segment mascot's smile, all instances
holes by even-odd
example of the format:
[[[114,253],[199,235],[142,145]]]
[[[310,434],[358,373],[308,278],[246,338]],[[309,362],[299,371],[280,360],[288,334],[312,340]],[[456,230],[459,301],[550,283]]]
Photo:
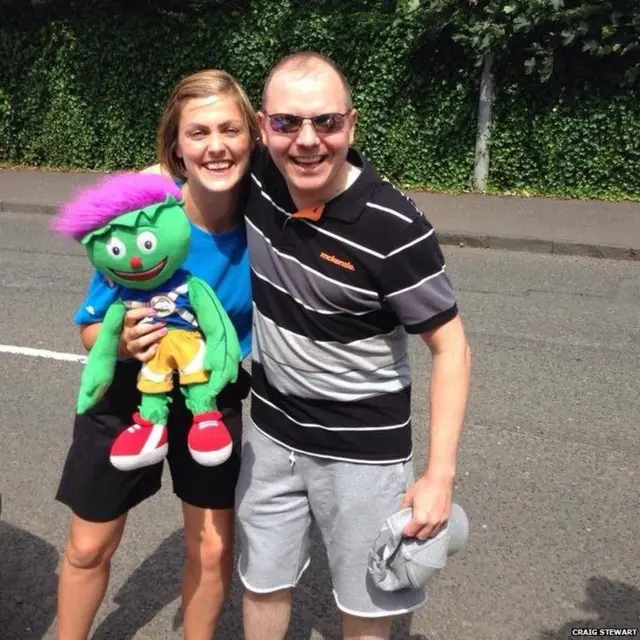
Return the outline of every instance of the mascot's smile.
[[[147,270],[135,272],[126,272],[110,269],[113,274],[122,279],[134,281],[147,280],[152,278],[159,274],[165,266],[167,262],[167,256],[164,259],[154,266]]]

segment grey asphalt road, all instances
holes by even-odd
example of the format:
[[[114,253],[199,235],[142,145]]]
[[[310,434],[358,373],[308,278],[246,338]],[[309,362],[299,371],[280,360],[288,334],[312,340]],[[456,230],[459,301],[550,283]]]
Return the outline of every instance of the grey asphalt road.
[[[445,251],[470,337],[474,359],[472,396],[460,453],[456,498],[465,507],[472,523],[469,545],[431,585],[429,602],[421,611],[396,623],[393,638],[416,640],[564,640],[574,627],[638,627],[640,623],[640,536],[638,367],[640,352],[640,263],[447,247]],[[0,352],[0,491],[4,500],[0,528],[0,636],[7,640],[54,639],[55,593],[58,557],[64,540],[69,513],[52,499],[70,436],[73,404],[81,364]],[[0,217],[0,344],[81,353],[70,318],[85,289],[89,268],[79,248],[58,240],[46,228],[46,216],[4,213]],[[179,507],[166,476],[164,490],[132,513],[120,551],[114,562],[110,587],[96,623],[94,638],[162,640],[181,637],[178,590],[182,559]],[[337,615],[330,592],[327,566],[316,537],[312,565],[296,591],[290,639],[337,639]],[[416,472],[422,471],[426,445],[428,358],[422,345],[414,341]],[[226,640],[241,638],[239,582],[237,578],[217,637]]]

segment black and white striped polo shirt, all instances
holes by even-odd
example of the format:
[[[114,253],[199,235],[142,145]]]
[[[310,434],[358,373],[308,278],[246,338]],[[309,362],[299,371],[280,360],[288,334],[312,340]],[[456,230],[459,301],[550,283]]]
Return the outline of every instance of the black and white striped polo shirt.
[[[254,306],[252,361],[253,388],[250,416],[257,427],[267,435],[294,450],[333,459],[375,463],[403,461],[411,458],[411,383],[407,333],[418,334],[438,327],[457,316],[456,302],[434,230],[412,201],[390,184],[380,179],[366,160],[352,148],[347,161],[363,170],[351,187],[320,209],[297,213],[283,178],[265,151],[258,152],[252,166],[250,194],[246,208]]]

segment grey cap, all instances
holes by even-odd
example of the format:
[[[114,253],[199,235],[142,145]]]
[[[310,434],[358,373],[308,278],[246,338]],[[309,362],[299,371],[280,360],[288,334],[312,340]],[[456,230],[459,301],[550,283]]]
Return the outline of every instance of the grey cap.
[[[412,508],[403,509],[387,519],[373,545],[368,557],[368,570],[377,587],[385,591],[394,591],[406,588],[420,589],[445,566],[448,557],[460,551],[466,544],[469,533],[469,524],[467,516],[461,506],[453,503],[451,518],[435,536],[425,540],[403,537],[402,531],[412,518]]]

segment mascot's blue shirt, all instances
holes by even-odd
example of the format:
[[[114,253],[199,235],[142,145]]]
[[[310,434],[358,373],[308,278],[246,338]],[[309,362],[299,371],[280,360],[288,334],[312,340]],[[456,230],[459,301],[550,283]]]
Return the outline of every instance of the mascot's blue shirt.
[[[248,357],[251,348],[252,304],[248,250],[245,227],[225,233],[211,233],[202,229],[191,223],[191,244],[190,253],[181,267],[193,275],[207,282],[215,292],[235,327],[242,350],[242,358]],[[74,317],[74,322],[79,325],[91,324],[102,321],[110,304],[118,299],[133,299],[131,290],[109,282],[103,275],[95,271],[91,280],[86,298],[77,311]],[[163,290],[172,286],[169,281],[157,290]],[[137,291],[135,299],[140,299],[141,291]]]
[[[118,285],[120,298],[125,302],[127,308],[131,308],[135,302],[144,303],[152,307],[156,313],[146,318],[140,322],[152,322],[159,320],[178,328],[194,329],[198,327],[198,323],[195,317],[193,308],[190,301],[187,280],[190,273],[180,268],[174,273],[172,277],[160,286],[150,290],[133,289]]]

